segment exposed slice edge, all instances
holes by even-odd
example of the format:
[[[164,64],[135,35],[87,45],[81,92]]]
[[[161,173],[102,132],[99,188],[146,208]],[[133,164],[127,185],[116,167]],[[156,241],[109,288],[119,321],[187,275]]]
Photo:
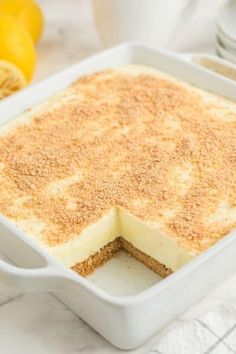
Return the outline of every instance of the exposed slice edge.
[[[135,247],[129,242],[123,238],[121,238],[122,240],[122,249],[124,250],[132,256],[152,270],[157,273],[162,277],[164,278],[172,273],[172,270],[156,260],[141,251]]]
[[[146,254],[139,250],[130,243],[121,237],[117,237],[114,241],[111,242],[106,245],[100,250],[94,254],[90,256],[87,260],[75,264],[71,269],[83,276],[87,276],[92,273],[98,268],[104,264],[115,255],[118,251],[123,250],[125,251],[151,269],[160,275],[160,276],[165,277],[172,273],[172,270]]]
[[[104,264],[110,259],[119,251],[120,251],[122,247],[121,242],[121,238],[119,237],[114,240],[114,241],[110,242],[102,248],[97,252],[92,255],[86,260],[82,262],[76,263],[73,267],[72,265],[71,269],[83,276],[87,276],[92,273],[98,268],[102,266]]]

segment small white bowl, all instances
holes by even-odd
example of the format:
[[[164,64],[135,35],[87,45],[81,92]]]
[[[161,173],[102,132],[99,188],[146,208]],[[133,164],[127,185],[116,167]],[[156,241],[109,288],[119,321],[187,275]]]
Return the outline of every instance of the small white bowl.
[[[228,79],[235,81],[236,81],[236,68],[235,64],[232,63],[225,59],[215,55],[207,53],[192,53],[191,55],[190,53],[188,60],[189,60],[195,64],[199,65],[205,69],[212,71],[217,74],[223,76]]]
[[[218,38],[225,48],[228,49],[228,50],[236,53],[236,40],[234,41],[229,37],[227,37],[218,27],[216,30],[216,34]]]
[[[225,36],[231,40],[231,41],[236,42],[236,0],[232,0],[228,2],[221,9],[216,20],[216,24],[218,28]]]
[[[234,63],[235,65],[236,63],[236,54],[234,54],[225,48],[219,41],[218,39],[215,44],[216,53],[221,57]]]

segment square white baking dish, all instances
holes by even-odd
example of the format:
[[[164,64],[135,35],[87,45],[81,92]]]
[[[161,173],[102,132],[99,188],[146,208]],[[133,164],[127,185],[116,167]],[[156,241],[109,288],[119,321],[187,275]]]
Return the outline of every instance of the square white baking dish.
[[[205,294],[215,286],[233,274],[236,270],[235,256],[236,252],[236,233],[232,232],[218,243],[173,274],[138,294],[129,296],[114,296],[97,287],[93,283],[68,269],[54,259],[43,249],[10,222],[0,216],[0,251],[9,257],[17,265],[0,259],[0,278],[4,283],[21,291],[51,291],[112,344],[123,349],[133,349],[141,344],[201,298]],[[0,110],[1,124],[9,120],[64,88],[81,75],[109,67],[117,67],[129,64],[139,64],[148,65],[187,81],[197,86],[235,100],[236,96],[236,86],[233,82],[196,65],[185,61],[176,55],[166,53],[135,43],[128,43],[108,50],[93,57],[83,61],[60,73],[7,99],[0,104]]]

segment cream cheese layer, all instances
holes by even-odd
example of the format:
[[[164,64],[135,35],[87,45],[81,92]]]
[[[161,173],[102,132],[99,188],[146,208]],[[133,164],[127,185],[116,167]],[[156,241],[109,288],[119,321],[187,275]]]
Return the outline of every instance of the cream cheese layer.
[[[182,248],[175,240],[162,231],[160,226],[156,223],[146,222],[140,220],[122,209],[117,209],[113,208],[97,222],[91,225],[87,228],[76,238],[66,244],[56,246],[49,249],[49,252],[67,266],[72,266],[87,259],[117,237],[121,236],[139,250],[166,266],[174,271],[193,258],[194,255],[186,249]]]

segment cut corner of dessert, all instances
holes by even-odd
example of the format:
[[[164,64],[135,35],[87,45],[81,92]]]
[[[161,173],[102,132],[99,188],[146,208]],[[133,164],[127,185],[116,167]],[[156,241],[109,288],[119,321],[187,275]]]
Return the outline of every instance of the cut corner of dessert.
[[[122,250],[126,252],[163,278],[166,277],[186,263],[194,257],[193,253],[182,247],[172,238],[161,230],[160,225],[150,222],[144,222],[121,207],[113,207],[98,221],[84,229],[79,236],[75,238],[67,244],[67,247],[60,245],[51,248],[51,254],[61,261],[67,266],[76,272],[85,277],[91,274],[108,261],[118,252]]]

